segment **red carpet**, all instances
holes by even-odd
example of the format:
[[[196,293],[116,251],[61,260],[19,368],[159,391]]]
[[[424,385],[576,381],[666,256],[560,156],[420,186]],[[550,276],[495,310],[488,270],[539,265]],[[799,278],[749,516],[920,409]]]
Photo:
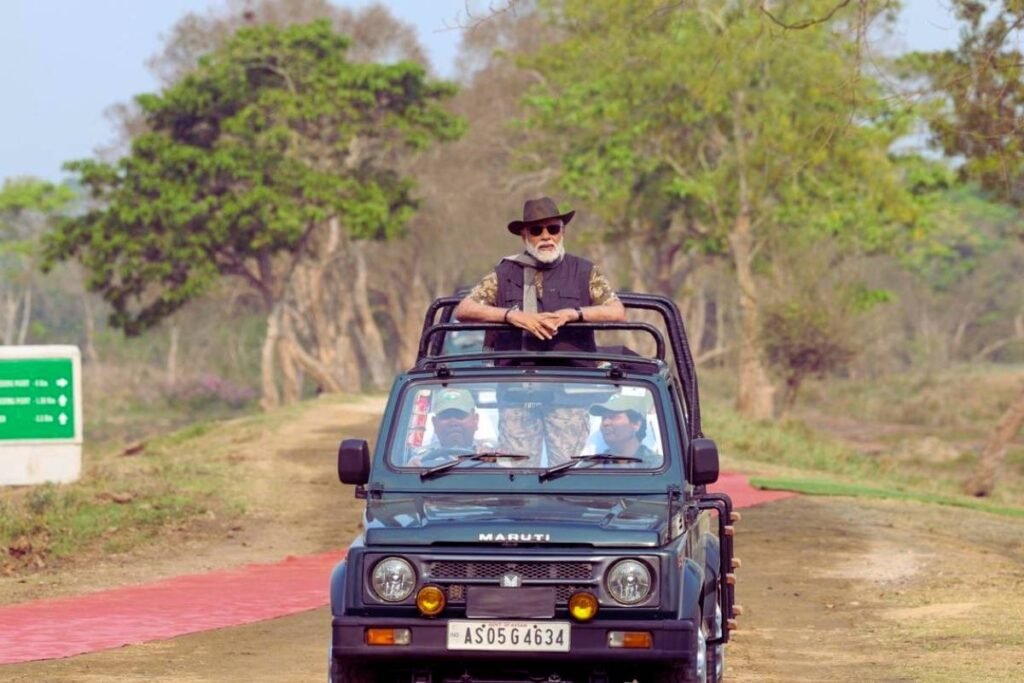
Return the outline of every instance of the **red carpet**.
[[[249,623],[318,608],[327,604],[330,571],[344,554],[340,551],[298,558],[290,557],[280,563],[252,565],[198,575],[183,576],[143,585],[113,589],[77,597],[32,602],[0,608],[0,664],[60,658],[137,643],[167,639],[191,633]],[[736,507],[745,507],[789,497],[793,493],[755,490],[740,474],[725,473],[712,489],[729,493]]]
[[[735,508],[743,508],[792,497],[798,494],[786,491],[772,491],[756,489],[750,485],[746,476],[738,473],[728,472],[722,472],[717,483],[708,487],[712,491],[727,493],[731,498]]]
[[[345,553],[332,552],[308,557],[290,557],[276,564],[248,565],[239,568],[173,578],[149,584],[113,589],[76,597],[27,603],[0,608],[0,664],[64,657],[131,644],[171,638],[185,634],[263,620],[317,608],[327,604],[330,571]]]

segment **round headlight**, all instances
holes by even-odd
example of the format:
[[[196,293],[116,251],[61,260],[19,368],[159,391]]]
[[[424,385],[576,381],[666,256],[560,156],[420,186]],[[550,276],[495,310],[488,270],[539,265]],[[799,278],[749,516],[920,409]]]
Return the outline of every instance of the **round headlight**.
[[[646,565],[636,560],[623,560],[612,566],[606,577],[606,585],[609,592],[616,601],[629,605],[640,603],[648,597],[651,591],[651,575]]]
[[[396,557],[389,557],[383,559],[376,564],[372,572],[371,581],[374,592],[382,599],[389,602],[398,602],[406,599],[411,595],[416,583],[415,573],[412,567],[406,560]]]

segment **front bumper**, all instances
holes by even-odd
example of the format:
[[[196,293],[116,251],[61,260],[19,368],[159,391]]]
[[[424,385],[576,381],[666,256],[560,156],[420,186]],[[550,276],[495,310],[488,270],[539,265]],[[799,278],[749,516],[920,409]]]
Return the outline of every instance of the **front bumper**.
[[[372,662],[402,660],[433,661],[456,660],[460,661],[607,662],[676,662],[691,658],[695,645],[695,624],[689,620],[639,620],[571,623],[569,652],[518,652],[451,650],[447,649],[447,619],[402,618],[334,617],[332,653],[335,657]],[[365,629],[370,628],[407,628],[412,632],[411,644],[400,646],[370,646],[365,643]],[[651,649],[613,648],[608,645],[609,631],[646,631],[652,634],[653,643]]]

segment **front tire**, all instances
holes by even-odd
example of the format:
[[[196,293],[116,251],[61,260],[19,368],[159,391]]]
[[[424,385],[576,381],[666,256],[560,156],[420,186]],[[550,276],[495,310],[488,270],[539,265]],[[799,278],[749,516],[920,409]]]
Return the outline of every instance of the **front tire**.
[[[329,670],[328,683],[376,683],[377,677],[367,665],[361,663],[345,661],[336,657],[331,657]]]
[[[725,643],[711,646],[706,646],[706,679],[707,683],[721,683],[724,679],[725,657]],[[711,632],[716,637],[721,637],[723,633],[723,622],[721,608],[716,602],[714,626]]]
[[[656,683],[707,683],[712,680],[710,670],[708,666],[707,629],[699,611],[692,617],[697,627],[695,638],[694,658],[684,663],[673,664],[661,670],[655,678]]]

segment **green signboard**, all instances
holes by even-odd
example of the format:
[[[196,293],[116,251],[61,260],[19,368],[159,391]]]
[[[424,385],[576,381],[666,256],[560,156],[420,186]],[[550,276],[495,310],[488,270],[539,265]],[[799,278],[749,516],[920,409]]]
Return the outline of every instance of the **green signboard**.
[[[72,439],[75,435],[75,404],[72,362],[71,358],[33,358],[29,359],[0,359],[0,440],[63,439]]]

